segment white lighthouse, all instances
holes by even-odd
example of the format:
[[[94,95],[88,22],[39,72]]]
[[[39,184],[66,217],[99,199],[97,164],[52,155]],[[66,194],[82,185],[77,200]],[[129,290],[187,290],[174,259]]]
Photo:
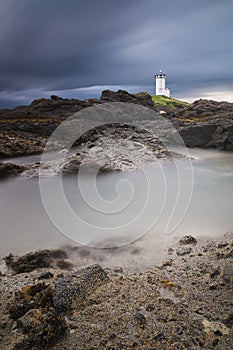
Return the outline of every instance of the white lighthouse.
[[[163,72],[162,74],[162,70],[160,70],[160,73],[155,75],[156,83],[156,95],[163,95],[169,97],[170,97],[170,89],[168,88],[166,88],[166,76]]]

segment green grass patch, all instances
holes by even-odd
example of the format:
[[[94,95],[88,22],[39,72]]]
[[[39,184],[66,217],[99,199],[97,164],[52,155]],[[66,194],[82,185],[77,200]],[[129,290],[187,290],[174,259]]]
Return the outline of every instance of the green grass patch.
[[[171,108],[175,108],[179,106],[181,106],[185,107],[189,105],[189,103],[182,101],[170,98],[162,95],[157,96],[155,95],[151,95],[152,99],[155,104],[155,105],[160,106],[167,106]]]

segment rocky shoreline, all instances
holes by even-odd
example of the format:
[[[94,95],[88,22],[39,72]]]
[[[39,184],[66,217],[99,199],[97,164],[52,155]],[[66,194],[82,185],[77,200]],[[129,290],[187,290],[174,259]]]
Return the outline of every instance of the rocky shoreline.
[[[233,345],[232,285],[233,235],[227,234],[220,240],[199,240],[191,236],[185,236],[171,246],[167,251],[167,260],[149,267],[142,272],[130,272],[121,268],[103,268],[98,264],[82,266],[82,259],[80,254],[78,260],[70,260],[66,251],[60,249],[39,251],[34,253],[30,253],[18,258],[10,255],[4,259],[7,266],[0,277],[0,336],[1,348],[7,350],[52,349],[56,350],[89,349],[167,349],[171,350],[184,349],[230,349]]]
[[[186,146],[190,147],[213,148],[229,151],[233,150],[233,103],[198,100],[188,106],[176,105],[172,108],[165,106],[157,106],[152,100],[150,95],[146,93],[130,94],[121,90],[117,92],[106,90],[99,99],[78,100],[70,99],[63,99],[57,96],[51,96],[51,99],[41,99],[33,101],[30,106],[17,107],[11,110],[0,110],[0,159],[8,158],[25,155],[41,154],[50,135],[66,118],[86,108],[110,102],[121,102],[137,104],[151,109],[161,115],[165,122],[162,126],[159,120],[139,122],[137,127],[120,123],[116,126],[108,126],[104,129],[96,128],[76,142],[79,147],[76,155],[66,162],[64,172],[77,172],[85,157],[91,166],[96,162],[103,171],[136,169],[145,163],[162,158],[168,159],[172,157],[164,146],[159,141],[161,134],[169,139],[172,135],[170,129],[166,129],[166,121],[171,122],[174,127],[183,139]],[[7,176],[11,167],[13,176],[18,173],[14,165],[8,166],[4,175],[4,167],[1,163],[1,176]],[[134,165],[128,154],[133,148],[139,153]],[[32,174],[38,172],[38,166],[32,166],[28,172]],[[108,146],[111,150],[111,157],[106,157]],[[54,145],[55,149],[60,145]]]

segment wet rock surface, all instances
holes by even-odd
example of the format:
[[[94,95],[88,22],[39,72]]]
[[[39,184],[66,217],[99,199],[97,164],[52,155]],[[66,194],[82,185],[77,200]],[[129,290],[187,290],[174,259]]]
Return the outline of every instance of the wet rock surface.
[[[157,110],[149,94],[144,93],[133,95],[121,90],[115,92],[109,91],[103,91],[101,99],[89,99],[85,100],[69,99],[63,99],[57,96],[53,96],[49,99],[42,98],[34,101],[28,106],[20,106],[13,109],[6,109],[0,110],[0,157],[11,157],[15,156],[42,153],[45,145],[48,138],[57,127],[62,122],[68,117],[69,117],[85,108],[108,102],[119,102],[117,101],[139,104]]]
[[[231,349],[233,345],[232,282],[232,257],[228,254],[232,251],[233,235],[228,233],[221,241],[206,240],[202,241],[190,236],[186,236],[172,246],[172,253],[169,257],[169,264],[157,264],[139,273],[125,272],[121,269],[103,269],[97,264],[62,274],[60,269],[50,269],[53,275],[44,282],[37,281],[40,274],[49,270],[41,268],[28,273],[1,275],[0,294],[0,308],[1,318],[0,337],[2,346],[5,350],[14,349],[52,349],[56,350],[93,349],[181,349],[198,349],[202,350],[213,349]],[[178,256],[175,249],[192,247],[192,255]]]
[[[10,163],[4,163],[0,162],[0,179],[11,176],[15,176],[23,172],[27,169],[27,167],[14,164]]]
[[[99,167],[99,174],[105,172],[116,170],[126,171],[136,169],[145,163],[153,161],[159,158],[170,158],[169,153],[159,140],[163,137],[170,142],[174,142],[174,135],[179,133],[187,147],[215,148],[228,151],[233,151],[233,110],[232,103],[203,100],[198,100],[186,107],[179,105],[173,109],[167,108],[163,115],[164,124],[159,119],[149,123],[142,123],[137,127],[127,126],[123,124],[93,129],[81,137],[75,144],[79,148],[77,154],[72,157],[64,164],[55,164],[57,173],[64,169],[64,173],[77,173],[84,158],[91,172],[93,168]],[[72,99],[63,99],[57,96],[53,96],[49,99],[39,99],[32,102],[30,106],[23,106],[10,110],[0,110],[0,158],[12,157],[24,155],[38,154],[42,153],[49,137],[56,128],[67,118],[86,108],[105,103],[114,102],[122,102],[144,106],[156,112],[161,112],[161,106],[156,106],[148,93],[130,94],[126,91],[120,90],[116,92],[105,90],[99,99],[78,100]],[[38,173],[38,165],[29,166],[28,176]],[[50,149],[62,149],[62,144],[50,144]],[[171,129],[166,121],[172,122],[174,129]],[[133,149],[135,157],[130,157]],[[21,171],[11,170],[16,174]],[[48,175],[54,171],[47,170]],[[9,175],[5,170],[5,176]],[[177,132],[173,133],[176,128]]]
[[[228,151],[233,151],[233,103],[212,101],[210,100],[203,100],[201,99],[194,102],[187,107],[177,111],[173,114],[174,120],[177,124],[181,136],[188,147],[216,148]]]
[[[155,134],[140,127],[125,124],[110,126],[105,129],[101,128],[83,135],[80,141],[80,145],[76,149],[76,153],[71,155],[67,155],[64,159],[33,165],[23,174],[27,176],[37,176],[38,174],[46,176],[51,176],[58,173],[67,174],[77,174],[82,165],[82,172],[89,173],[95,173],[100,174],[112,171],[126,171],[135,170],[147,163],[163,160],[171,160],[173,156],[178,156],[165,148],[163,144]]]

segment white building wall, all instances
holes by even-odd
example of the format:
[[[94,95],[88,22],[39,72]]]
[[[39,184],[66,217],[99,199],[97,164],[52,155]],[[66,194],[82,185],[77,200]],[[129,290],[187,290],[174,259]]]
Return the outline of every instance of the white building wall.
[[[160,74],[155,76],[156,80],[156,95],[164,95],[168,97],[170,97],[170,89],[168,88],[166,88],[166,77],[160,70]]]
[[[163,95],[163,93],[165,89],[165,78],[160,77],[156,77],[156,95]]]

